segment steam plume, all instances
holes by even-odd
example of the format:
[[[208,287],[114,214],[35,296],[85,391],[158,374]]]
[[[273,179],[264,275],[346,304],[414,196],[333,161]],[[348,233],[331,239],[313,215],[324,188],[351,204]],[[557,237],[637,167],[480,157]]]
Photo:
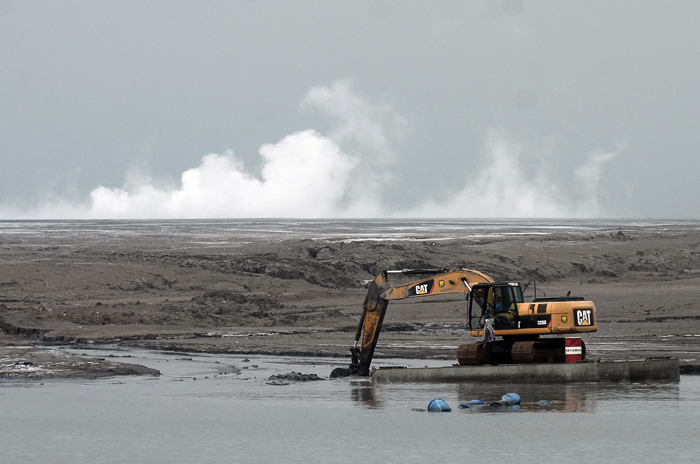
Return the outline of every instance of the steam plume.
[[[311,88],[301,101],[301,108],[317,111],[334,119],[337,125],[326,135],[310,130],[295,132],[275,143],[262,145],[258,151],[263,165],[259,178],[247,171],[233,151],[203,156],[199,165],[182,173],[179,185],[170,187],[157,186],[148,176],[129,175],[121,188],[97,186],[82,205],[55,197],[48,199],[35,208],[21,211],[7,206],[0,208],[0,217],[15,219],[69,218],[81,219],[244,218],[290,218],[385,217],[389,210],[394,217],[511,217],[596,217],[602,213],[600,202],[603,165],[615,157],[615,153],[593,151],[572,175],[584,189],[573,199],[555,180],[561,177],[540,169],[535,177],[525,175],[521,165],[521,148],[494,134],[488,138],[482,161],[471,165],[484,167],[479,171],[466,170],[464,186],[413,208],[399,211],[382,202],[384,188],[397,188],[390,174],[400,163],[397,146],[407,129],[406,120],[385,104],[376,104],[356,93],[350,80],[342,80],[330,86]]]

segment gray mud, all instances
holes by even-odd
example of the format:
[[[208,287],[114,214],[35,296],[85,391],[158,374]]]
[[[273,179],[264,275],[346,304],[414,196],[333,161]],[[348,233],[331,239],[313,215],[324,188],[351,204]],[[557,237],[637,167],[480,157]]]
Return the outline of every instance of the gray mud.
[[[647,356],[679,356],[683,372],[697,372],[700,365],[700,248],[700,232],[695,224],[666,226],[626,226],[586,229],[480,236],[435,240],[430,237],[393,238],[389,241],[291,238],[235,240],[224,236],[204,241],[201,236],[171,233],[153,226],[148,233],[110,230],[108,225],[89,233],[79,228],[0,228],[0,345],[7,347],[65,344],[112,344],[182,352],[348,357],[366,291],[363,284],[382,269],[465,267],[482,271],[497,280],[516,279],[525,282],[536,278],[538,296],[577,295],[595,301],[598,311],[599,332],[584,337],[590,359],[612,359]],[[466,305],[459,296],[390,304],[375,356],[454,360],[456,346],[471,340],[464,328]],[[532,285],[525,296],[534,297]]]
[[[58,379],[94,379],[106,377],[131,375],[152,376],[160,376],[160,371],[137,364],[131,364],[120,362],[116,359],[97,358],[86,354],[77,356],[69,354],[62,350],[29,346],[6,346],[0,348],[0,380],[35,380]]]

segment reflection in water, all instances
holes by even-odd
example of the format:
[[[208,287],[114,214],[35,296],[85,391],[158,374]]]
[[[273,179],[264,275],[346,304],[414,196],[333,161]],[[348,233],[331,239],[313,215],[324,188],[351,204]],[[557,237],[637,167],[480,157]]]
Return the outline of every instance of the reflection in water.
[[[378,409],[382,408],[382,403],[376,399],[375,392],[375,387],[369,380],[365,380],[361,381],[351,381],[352,388],[351,393],[351,397],[354,402],[358,402],[368,409]]]
[[[680,399],[679,384],[675,382],[650,384],[631,384],[617,383],[605,384],[589,383],[567,384],[511,384],[489,383],[451,384],[402,383],[398,384],[375,384],[368,380],[352,381],[351,399],[365,409],[385,409],[391,407],[408,408],[413,407],[424,408],[431,399],[439,397],[447,400],[454,411],[459,404],[478,399],[482,401],[488,406],[465,409],[465,411],[493,412],[511,410],[503,407],[488,407],[490,403],[500,400],[505,393],[514,392],[521,396],[520,408],[515,409],[524,412],[597,413],[601,402],[633,402],[637,404],[641,401],[676,401]]]
[[[520,411],[542,412],[547,411],[572,412],[584,412],[591,413],[596,411],[598,399],[598,384],[519,384],[515,385],[499,384],[489,384],[475,385],[458,385],[457,390],[457,396],[460,403],[475,399],[480,399],[486,403],[498,400],[504,394],[510,392],[518,393],[521,398]]]

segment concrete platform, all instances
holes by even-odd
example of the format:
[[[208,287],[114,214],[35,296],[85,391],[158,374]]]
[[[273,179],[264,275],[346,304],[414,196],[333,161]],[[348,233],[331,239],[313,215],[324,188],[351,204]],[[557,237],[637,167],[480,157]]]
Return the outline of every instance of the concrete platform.
[[[571,364],[532,364],[502,365],[486,367],[480,366],[459,366],[412,368],[397,367],[372,369],[371,377],[374,382],[431,382],[435,383],[456,382],[481,382],[547,383],[604,382],[633,382],[680,381],[679,358],[668,358],[664,357],[635,360],[607,361],[588,361]]]

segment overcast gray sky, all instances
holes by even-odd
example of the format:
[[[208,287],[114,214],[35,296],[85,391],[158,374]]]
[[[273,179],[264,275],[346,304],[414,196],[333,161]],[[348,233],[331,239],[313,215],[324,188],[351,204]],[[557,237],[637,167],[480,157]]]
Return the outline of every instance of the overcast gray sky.
[[[700,2],[694,1],[375,1],[63,1],[0,0],[0,218],[323,217],[579,217],[700,218],[700,26]]]

